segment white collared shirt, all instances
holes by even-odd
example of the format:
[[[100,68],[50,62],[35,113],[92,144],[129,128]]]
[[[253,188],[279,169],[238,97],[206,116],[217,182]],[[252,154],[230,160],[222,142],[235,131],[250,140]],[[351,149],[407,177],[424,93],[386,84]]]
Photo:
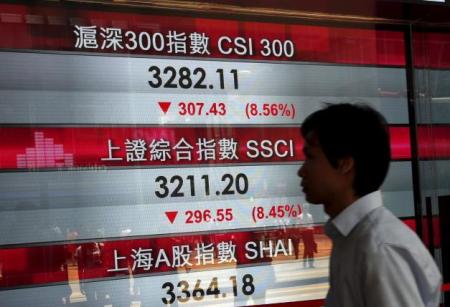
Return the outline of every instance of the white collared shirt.
[[[416,234],[382,205],[381,193],[377,191],[366,195],[349,206],[333,219],[328,221],[325,226],[325,232],[332,239],[333,247],[330,262],[330,287],[326,300],[326,306],[353,307],[360,307],[367,306],[382,307],[393,306],[418,307],[422,306],[431,307],[439,306],[441,280],[441,275],[433,259]]]

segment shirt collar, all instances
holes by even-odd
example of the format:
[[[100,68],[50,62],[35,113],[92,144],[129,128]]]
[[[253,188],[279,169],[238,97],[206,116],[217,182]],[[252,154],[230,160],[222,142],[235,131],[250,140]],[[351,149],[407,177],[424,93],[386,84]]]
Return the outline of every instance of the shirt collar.
[[[330,220],[326,223],[326,231],[332,238],[336,235],[336,231],[345,237],[349,234],[356,225],[369,213],[373,210],[381,206],[382,206],[382,201],[381,192],[378,190],[368,194],[360,198],[346,208],[334,218]]]

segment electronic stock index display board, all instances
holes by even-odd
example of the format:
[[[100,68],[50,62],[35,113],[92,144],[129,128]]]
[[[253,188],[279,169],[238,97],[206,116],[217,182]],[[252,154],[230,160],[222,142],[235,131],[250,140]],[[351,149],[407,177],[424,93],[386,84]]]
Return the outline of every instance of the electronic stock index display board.
[[[331,246],[321,227],[327,219],[320,207],[305,203],[297,173],[303,159],[300,127],[305,117],[329,103],[362,101],[373,106],[385,115],[390,125],[393,161],[382,193],[386,204],[398,217],[413,216],[410,138],[409,134],[403,33],[395,31],[156,15],[83,9],[39,8],[22,5],[0,4],[0,286],[0,301],[8,306],[53,306],[87,302],[89,306],[144,306],[253,305],[296,301],[298,306],[309,306],[323,299],[327,290],[328,258]]]

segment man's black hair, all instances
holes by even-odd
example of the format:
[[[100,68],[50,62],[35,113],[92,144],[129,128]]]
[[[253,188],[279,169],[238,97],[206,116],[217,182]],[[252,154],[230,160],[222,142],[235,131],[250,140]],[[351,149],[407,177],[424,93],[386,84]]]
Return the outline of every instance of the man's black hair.
[[[387,123],[384,117],[378,112],[366,105],[345,103],[330,105],[308,116],[301,127],[301,133],[306,141],[311,135],[311,132],[315,135],[325,155],[333,167],[337,167],[339,158],[351,157],[354,159],[355,171],[355,176],[353,186],[355,194],[360,197],[379,189],[385,178],[388,170],[391,157],[389,136]]]

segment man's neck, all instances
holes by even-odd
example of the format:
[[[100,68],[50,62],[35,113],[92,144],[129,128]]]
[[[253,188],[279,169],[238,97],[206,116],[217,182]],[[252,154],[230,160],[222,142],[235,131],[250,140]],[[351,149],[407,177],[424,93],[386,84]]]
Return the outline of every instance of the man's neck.
[[[357,196],[352,192],[353,193],[345,193],[340,195],[339,198],[335,198],[332,202],[326,205],[325,204],[326,212],[330,217],[332,219],[338,215],[349,206],[353,204],[353,203],[361,197]]]

